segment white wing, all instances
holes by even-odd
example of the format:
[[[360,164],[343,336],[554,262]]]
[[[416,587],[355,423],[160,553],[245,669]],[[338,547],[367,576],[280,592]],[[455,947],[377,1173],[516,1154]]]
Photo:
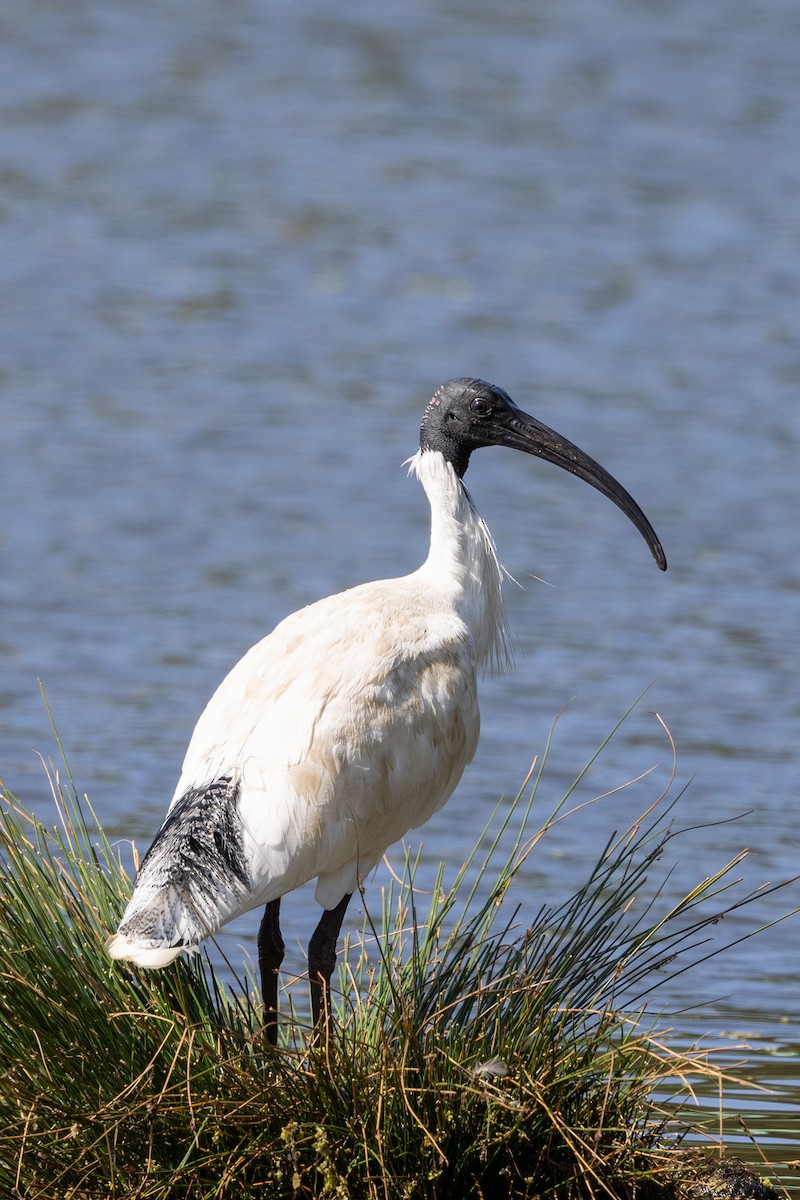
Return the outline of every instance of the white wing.
[[[196,725],[164,830],[173,822],[160,854],[158,836],[145,863],[119,934],[142,929],[158,904],[161,915],[149,943],[194,942],[236,915],[318,877],[317,898],[325,908],[333,907],[406,831],[425,822],[449,798],[476,749],[479,729],[474,648],[467,628],[437,590],[414,577],[368,584],[319,602],[289,617],[244,656],[219,687]],[[183,823],[196,848],[204,839],[222,877],[216,895],[209,893],[211,868],[194,875],[186,900],[174,876],[175,840]],[[207,797],[234,799],[238,828],[222,836],[208,817]],[[246,865],[247,888],[238,886],[237,853]],[[230,824],[230,804],[219,804],[220,820]],[[202,837],[187,827],[193,821],[202,827]]]
[[[355,885],[356,871],[367,873],[391,843],[426,820],[448,799],[476,750],[479,728],[474,655],[467,630],[447,606],[420,595],[419,585],[401,588],[399,580],[364,585],[296,612],[245,656],[215,693],[199,722],[188,749],[176,796],[226,775],[241,783],[239,807],[253,880],[254,904],[273,898],[321,874],[318,899],[328,908]],[[345,866],[347,879],[333,879]]]

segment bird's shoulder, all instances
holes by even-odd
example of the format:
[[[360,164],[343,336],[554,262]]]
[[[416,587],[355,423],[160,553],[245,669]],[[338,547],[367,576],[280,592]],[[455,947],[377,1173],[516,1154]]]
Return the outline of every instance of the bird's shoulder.
[[[242,660],[246,670],[276,672],[285,677],[297,679],[323,664],[345,659],[352,664],[359,660],[374,662],[382,670],[387,663],[451,648],[469,656],[469,630],[451,605],[433,588],[427,588],[412,576],[401,579],[374,581],[318,601],[288,616]]]

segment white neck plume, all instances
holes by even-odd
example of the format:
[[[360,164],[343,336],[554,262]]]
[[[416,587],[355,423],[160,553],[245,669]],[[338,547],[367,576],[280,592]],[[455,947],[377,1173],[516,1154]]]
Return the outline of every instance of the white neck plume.
[[[431,505],[431,537],[429,555],[419,572],[447,593],[454,609],[470,630],[475,645],[477,658],[482,666],[500,670],[509,665],[510,657],[507,623],[502,595],[503,570],[499,563],[490,531],[478,513],[464,485],[449,462],[437,451],[419,451],[409,462],[409,469],[420,481]]]

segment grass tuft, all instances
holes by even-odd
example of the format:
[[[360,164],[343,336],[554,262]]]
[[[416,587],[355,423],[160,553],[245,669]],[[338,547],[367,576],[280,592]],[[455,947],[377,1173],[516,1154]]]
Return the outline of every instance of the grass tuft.
[[[526,869],[541,839],[556,822],[578,817],[567,809],[574,787],[541,827],[531,817],[547,764],[547,751],[513,802],[498,807],[450,887],[440,873],[430,897],[414,891],[415,860],[385,893],[379,921],[368,914],[361,939],[342,960],[333,1036],[324,1044],[313,1043],[297,1017],[284,1024],[282,1048],[272,1052],[261,1035],[261,1005],[246,983],[221,984],[203,955],[182,958],[163,972],[140,971],[108,961],[103,944],[128,899],[131,883],[115,850],[69,776],[50,775],[60,821],[51,830],[5,792],[0,817],[0,938],[4,947],[0,979],[0,1194],[30,1200],[143,1200],[282,1197],[384,1198],[644,1197],[665,1195],[675,1171],[674,1137],[695,1083],[703,1076],[725,1082],[706,1052],[674,1052],[644,1004],[656,984],[719,951],[709,941],[712,924],[765,892],[740,894],[736,857],[675,902],[650,875],[678,833],[671,824],[675,800],[661,794],[630,828],[609,840],[582,886],[568,900],[530,912]]]

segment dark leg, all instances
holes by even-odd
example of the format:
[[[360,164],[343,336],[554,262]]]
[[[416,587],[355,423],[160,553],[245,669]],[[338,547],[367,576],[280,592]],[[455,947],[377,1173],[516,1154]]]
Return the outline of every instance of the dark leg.
[[[313,1023],[315,1027],[322,1026],[326,1037],[330,1019],[330,979],[335,965],[337,942],[342,923],[351,895],[347,893],[334,909],[324,911],[318,925],[313,934],[308,947],[308,969]]]
[[[264,1005],[264,1026],[267,1039],[271,1045],[276,1046],[278,1030],[277,1017],[278,972],[284,956],[284,942],[281,935],[279,919],[280,899],[266,904],[257,939],[262,993]]]

